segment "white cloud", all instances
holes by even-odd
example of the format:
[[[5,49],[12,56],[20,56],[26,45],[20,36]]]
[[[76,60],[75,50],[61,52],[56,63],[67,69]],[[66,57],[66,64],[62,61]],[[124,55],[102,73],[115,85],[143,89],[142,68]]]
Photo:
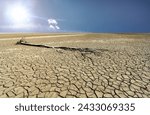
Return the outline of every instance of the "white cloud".
[[[58,24],[56,20],[54,19],[48,19],[48,23],[51,24],[57,25]]]
[[[50,25],[49,28],[54,29],[56,28],[52,25]]]
[[[59,30],[61,28],[58,26],[58,22],[54,19],[48,19],[49,28],[53,30]]]
[[[56,26],[56,29],[59,30],[61,28],[58,26]]]

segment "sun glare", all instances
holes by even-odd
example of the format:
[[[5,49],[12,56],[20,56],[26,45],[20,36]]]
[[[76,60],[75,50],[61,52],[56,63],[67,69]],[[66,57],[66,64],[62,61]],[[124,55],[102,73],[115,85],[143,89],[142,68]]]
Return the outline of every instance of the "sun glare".
[[[28,22],[30,17],[29,18],[29,14],[27,8],[21,5],[16,5],[9,7],[9,8],[7,12],[7,17],[8,15],[7,19],[8,17],[10,21],[11,20],[12,23],[15,24],[24,24]]]

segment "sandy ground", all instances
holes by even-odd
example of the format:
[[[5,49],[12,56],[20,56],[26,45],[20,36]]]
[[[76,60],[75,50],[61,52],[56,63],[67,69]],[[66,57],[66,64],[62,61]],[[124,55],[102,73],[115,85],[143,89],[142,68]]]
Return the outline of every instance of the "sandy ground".
[[[80,97],[78,98],[86,97],[90,98],[91,97],[150,97],[150,37],[138,37],[132,36],[132,37],[117,35],[107,37],[107,36],[92,35],[80,34],[72,34],[68,35],[63,35],[35,36],[25,37],[26,41],[36,44],[42,44],[57,47],[63,46],[68,47],[88,48],[92,49],[92,52],[70,51],[72,50],[54,49],[44,48],[28,46],[16,45],[15,44],[21,37],[13,37],[11,40],[11,37],[6,38],[0,37],[0,97],[12,97],[10,98],[19,97],[28,98],[35,97],[47,97],[45,98],[54,97]]]

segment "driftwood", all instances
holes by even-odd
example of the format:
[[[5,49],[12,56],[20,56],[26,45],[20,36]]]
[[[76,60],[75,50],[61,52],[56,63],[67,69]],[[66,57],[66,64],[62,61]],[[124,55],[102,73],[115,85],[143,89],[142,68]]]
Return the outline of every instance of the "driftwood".
[[[81,48],[67,47],[53,47],[45,45],[37,44],[28,43],[28,42],[23,39],[22,39],[15,44],[17,45],[21,45],[32,46],[39,47],[48,48],[59,49],[72,51],[76,51],[85,52],[89,52],[94,53],[94,50],[90,48]]]

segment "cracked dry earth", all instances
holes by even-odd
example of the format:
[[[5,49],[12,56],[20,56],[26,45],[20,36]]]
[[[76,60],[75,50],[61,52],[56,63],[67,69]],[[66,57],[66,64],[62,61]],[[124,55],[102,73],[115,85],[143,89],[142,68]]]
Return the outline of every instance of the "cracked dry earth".
[[[34,97],[47,97],[45,98],[54,97],[68,97],[66,98],[75,97],[84,98],[111,97],[150,97],[150,40],[132,40],[128,39],[114,40],[108,40],[98,39],[96,42],[91,40],[87,41],[74,42],[62,43],[57,42],[52,44],[57,45],[72,47],[70,46],[82,47],[86,47],[91,48],[94,52],[68,51],[69,50],[43,48],[28,46],[15,45],[15,41],[10,42],[10,47],[6,47],[6,42],[1,42],[0,45],[1,49],[0,50],[0,97],[8,97],[12,98],[17,97],[29,98]]]

